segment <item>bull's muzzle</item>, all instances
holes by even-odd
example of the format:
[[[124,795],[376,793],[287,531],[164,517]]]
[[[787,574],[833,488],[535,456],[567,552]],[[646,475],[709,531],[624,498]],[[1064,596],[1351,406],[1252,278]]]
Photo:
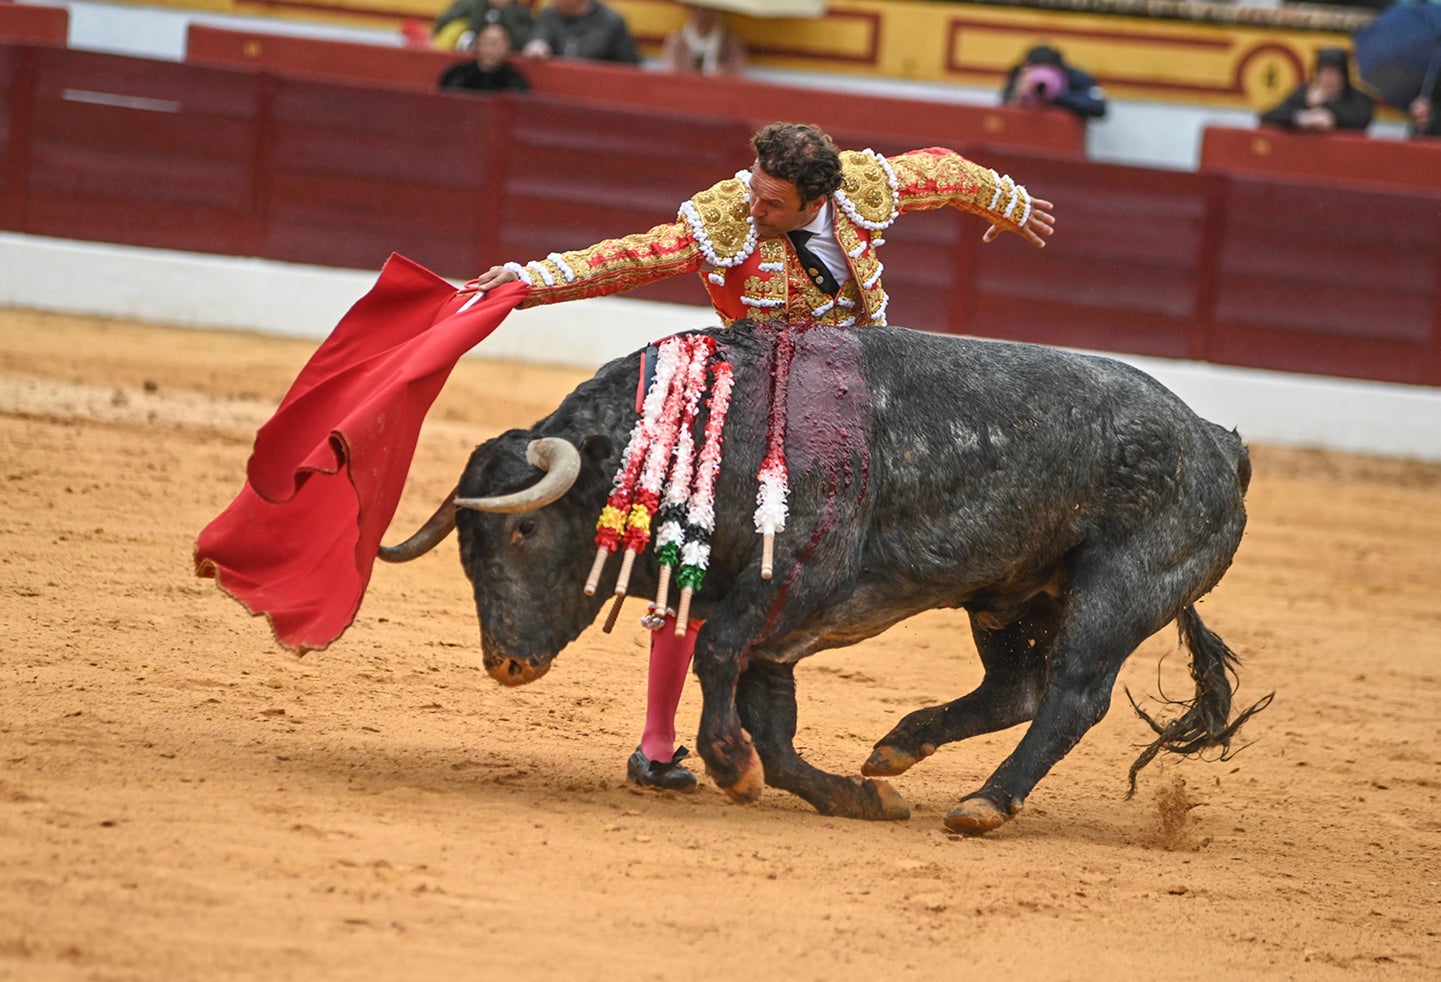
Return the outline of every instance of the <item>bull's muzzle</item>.
[[[551,663],[538,664],[532,661],[519,658],[505,657],[493,660],[485,658],[485,667],[489,674],[503,685],[516,686],[527,684],[540,678],[548,672]]]

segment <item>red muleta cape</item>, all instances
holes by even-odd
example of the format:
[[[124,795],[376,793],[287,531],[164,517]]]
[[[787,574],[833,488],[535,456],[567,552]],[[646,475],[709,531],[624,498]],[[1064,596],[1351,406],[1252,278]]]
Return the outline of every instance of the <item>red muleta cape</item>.
[[[255,615],[266,614],[277,641],[298,653],[325,648],[351,625],[367,587],[380,542],[396,510],[425,415],[460,357],[490,334],[529,293],[524,284],[505,284],[461,311],[467,300],[453,285],[408,259],[392,254],[371,290],[349,310],[305,366],[271,419],[258,431],[244,486],[234,501],[199,533],[194,558],[197,576],[216,578],[218,585]]]

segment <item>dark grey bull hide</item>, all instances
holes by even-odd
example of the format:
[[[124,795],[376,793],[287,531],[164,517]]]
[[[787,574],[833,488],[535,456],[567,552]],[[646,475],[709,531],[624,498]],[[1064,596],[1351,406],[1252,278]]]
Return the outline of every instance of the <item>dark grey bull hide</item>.
[[[793,792],[825,814],[868,819],[905,819],[909,807],[879,776],[899,774],[946,743],[1030,722],[1016,749],[981,786],[965,794],[945,822],[952,830],[984,833],[1016,814],[1037,782],[1106,714],[1119,666],[1144,639],[1174,620],[1191,655],[1196,695],[1169,724],[1149,721],[1158,734],[1131,774],[1162,749],[1186,754],[1227,745],[1251,709],[1230,720],[1234,655],[1201,622],[1193,606],[1224,574],[1242,537],[1250,460],[1238,435],[1200,418],[1153,378],[1116,361],[1029,345],[979,341],[894,329],[795,329],[786,432],[791,518],[777,538],[774,579],[760,576],[761,541],[751,519],[768,423],[778,329],[742,322],[718,334],[719,352],[735,366],[735,396],[726,426],[710,569],[691,611],[705,622],[696,639],[694,665],[704,696],[697,745],[710,776],[737,800],[754,800],[765,783]],[[532,428],[511,430],[476,448],[456,489],[459,497],[492,499],[489,511],[458,510],[447,501],[419,534],[382,556],[397,562],[421,553],[456,526],[480,621],[485,666],[500,681],[515,685],[538,678],[608,602],[618,563],[612,561],[595,597],[583,596],[597,519],[634,422],[639,359],[630,355],[607,364]],[[978,688],[952,702],[913,711],[875,745],[859,779],[821,772],[797,754],[794,665],[809,654],[862,641],[922,610],[965,607],[985,674]],[[651,551],[636,563],[629,594],[654,597],[657,571]],[[562,471],[561,486],[534,499],[527,489]]]

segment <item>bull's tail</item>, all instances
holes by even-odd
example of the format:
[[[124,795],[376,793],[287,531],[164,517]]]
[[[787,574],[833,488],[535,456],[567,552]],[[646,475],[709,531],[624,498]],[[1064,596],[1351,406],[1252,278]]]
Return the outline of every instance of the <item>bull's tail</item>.
[[[1128,799],[1135,793],[1137,774],[1163,750],[1186,757],[1197,755],[1208,748],[1221,747],[1220,760],[1227,760],[1232,754],[1231,739],[1249,718],[1270,704],[1275,693],[1269,694],[1238,714],[1234,720],[1230,719],[1234,691],[1232,683],[1240,660],[1220,638],[1205,626],[1193,606],[1186,606],[1177,618],[1181,642],[1191,652],[1191,674],[1197,688],[1193,701],[1167,700],[1170,704],[1185,708],[1181,716],[1164,723],[1158,722],[1138,706],[1128,691],[1127,695],[1138,714],[1158,736],[1138,757],[1129,770]]]

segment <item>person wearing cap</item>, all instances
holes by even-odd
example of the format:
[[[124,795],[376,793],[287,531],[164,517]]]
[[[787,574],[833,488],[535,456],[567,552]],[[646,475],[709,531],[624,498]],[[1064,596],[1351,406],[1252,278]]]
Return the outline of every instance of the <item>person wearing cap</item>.
[[[1014,180],[945,148],[932,147],[887,157],[870,150],[839,150],[827,133],[813,125],[776,122],[752,135],[752,166],[683,201],[675,219],[644,232],[531,261],[494,266],[467,284],[465,289],[483,291],[520,279],[529,289],[522,307],[614,294],[677,275],[698,273],[716,312],[727,326],[740,317],[868,330],[885,326],[888,301],[878,251],[891,224],[906,213],[947,207],[976,215],[987,224],[983,243],[1009,231],[1037,248],[1054,232],[1053,204],[1032,196]],[[665,625],[653,633],[642,741],[627,762],[628,780],[639,785],[684,791],[696,788],[696,776],[680,763],[688,751],[675,745],[675,718],[699,623],[692,619],[684,638],[674,638],[674,617],[657,610]]]
[[[1002,104],[1020,108],[1040,108],[1054,106],[1066,109],[1083,119],[1104,117],[1107,109],[1104,91],[1090,74],[1066,63],[1057,48],[1044,44],[1030,48],[1022,62],[1011,70],[1001,93]]]
[[[1327,132],[1339,129],[1364,131],[1370,124],[1374,109],[1372,99],[1351,85],[1349,70],[1349,53],[1342,48],[1322,48],[1317,53],[1311,78],[1296,89],[1279,104],[1260,115],[1260,122],[1302,131]]]

